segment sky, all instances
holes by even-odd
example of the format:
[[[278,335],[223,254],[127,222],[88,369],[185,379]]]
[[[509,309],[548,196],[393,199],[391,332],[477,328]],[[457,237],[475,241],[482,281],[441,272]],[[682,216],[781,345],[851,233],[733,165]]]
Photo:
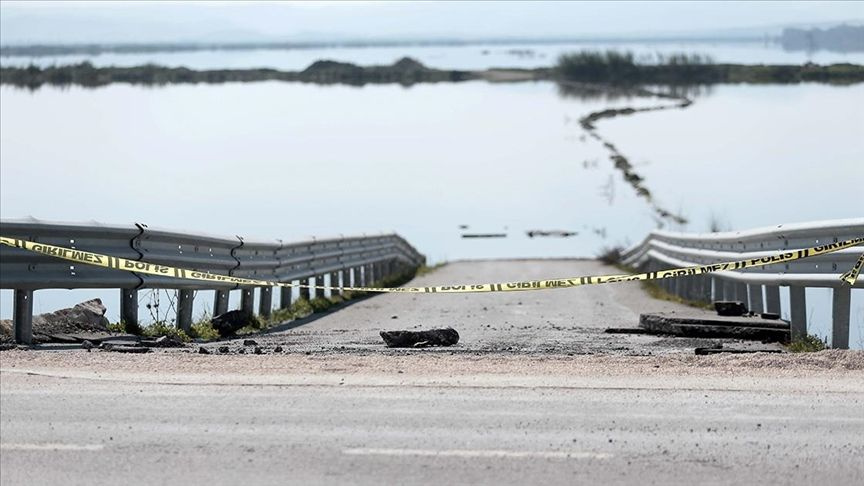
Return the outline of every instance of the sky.
[[[670,35],[748,34],[753,35],[775,34],[784,25],[817,25],[850,21],[864,24],[864,2],[488,2],[211,2],[74,2],[0,1],[0,44],[54,43],[211,42],[326,41],[382,39],[540,37],[648,37]]]

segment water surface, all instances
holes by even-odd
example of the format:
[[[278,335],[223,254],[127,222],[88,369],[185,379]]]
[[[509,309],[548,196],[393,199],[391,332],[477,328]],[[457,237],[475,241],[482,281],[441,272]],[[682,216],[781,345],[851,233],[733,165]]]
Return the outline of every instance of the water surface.
[[[48,220],[118,223],[144,222],[163,228],[280,239],[396,230],[436,262],[453,259],[593,256],[605,246],[636,243],[657,224],[648,208],[619,177],[602,146],[584,135],[576,121],[587,113],[613,106],[648,106],[665,101],[648,98],[606,100],[562,97],[553,83],[490,84],[480,81],[454,84],[348,87],[271,82],[153,88],[112,85],[98,89],[45,87],[36,92],[0,87],[0,217],[9,218],[32,216]],[[691,218],[686,231],[706,231],[712,217],[735,229],[802,221],[861,216],[861,182],[864,178],[862,134],[864,85],[845,87],[809,84],[784,86],[721,85],[686,109],[648,113],[598,122],[598,129],[630,158],[660,203]],[[37,292],[36,312],[45,312],[99,294],[117,319],[117,292]],[[864,303],[858,290],[853,293],[853,344],[859,342],[864,321]],[[567,239],[530,239],[523,232],[534,229],[576,230],[580,235]],[[810,303],[818,329],[827,330],[830,300],[814,297]],[[457,226],[468,225],[471,232],[508,232],[507,239],[465,240]],[[10,291],[3,291],[2,318],[11,315]]]
[[[0,64],[7,66],[25,66],[31,64],[45,66],[77,63],[87,61],[97,66],[134,66],[151,63],[173,67],[186,67],[194,69],[213,69],[274,68],[284,70],[302,70],[321,58],[364,65],[390,64],[405,56],[413,57],[428,66],[443,69],[486,69],[492,67],[509,67],[532,68],[554,65],[559,54],[587,49],[631,51],[639,58],[649,59],[659,53],[665,55],[684,52],[706,54],[712,57],[715,62],[755,64],[801,64],[807,62],[825,64],[843,62],[864,63],[864,53],[845,53],[826,51],[785,51],[778,44],[764,43],[701,43],[686,42],[650,43],[591,43],[444,46],[414,46],[292,49],[288,50],[228,50],[114,54],[31,57],[19,56],[0,58]]]

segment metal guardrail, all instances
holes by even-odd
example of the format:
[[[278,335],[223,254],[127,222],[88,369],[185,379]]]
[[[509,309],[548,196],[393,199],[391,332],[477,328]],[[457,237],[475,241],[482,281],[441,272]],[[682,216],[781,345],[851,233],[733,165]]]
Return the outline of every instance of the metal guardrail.
[[[185,233],[148,227],[144,224],[126,225],[105,225],[98,223],[56,223],[29,219],[25,220],[0,220],[0,235],[14,238],[73,248],[125,258],[219,274],[283,282],[304,282],[327,287],[329,292],[318,289],[300,288],[300,297],[308,298],[339,293],[341,287],[369,285],[386,277],[417,268],[425,263],[425,257],[399,235],[391,234],[368,236],[317,238],[294,242],[248,240],[238,236],[230,237]],[[178,289],[177,326],[187,331],[191,325],[194,290],[216,290],[213,315],[228,311],[228,292],[239,287],[226,284],[185,280],[129,272],[86,265],[81,265],[16,248],[0,246],[0,289],[14,289],[14,323],[16,342],[32,343],[32,293],[39,289],[118,288],[121,292],[121,320],[138,324],[138,290],[143,289]],[[259,291],[259,314],[269,315],[272,307],[272,287],[261,287]],[[254,309],[254,289],[243,288],[240,308],[250,310]],[[280,307],[285,308],[291,304],[291,288],[281,288]]]
[[[790,302],[790,325],[793,339],[806,335],[807,323],[805,289],[809,287],[829,287],[833,289],[832,312],[832,347],[847,349],[849,342],[849,327],[851,300],[851,288],[847,285],[841,285],[840,276],[851,268],[864,250],[859,246],[820,256],[737,271],[728,271],[662,280],[661,284],[665,290],[688,300],[707,302],[722,300],[737,300],[746,303],[753,312],[780,313],[780,286],[789,286]],[[782,250],[795,250],[864,236],[864,218],[784,225],[734,232],[695,234],[654,231],[642,242],[625,251],[621,258],[625,265],[649,271],[661,270],[665,268],[709,264],[768,256]],[[855,288],[864,288],[864,279],[859,279]]]

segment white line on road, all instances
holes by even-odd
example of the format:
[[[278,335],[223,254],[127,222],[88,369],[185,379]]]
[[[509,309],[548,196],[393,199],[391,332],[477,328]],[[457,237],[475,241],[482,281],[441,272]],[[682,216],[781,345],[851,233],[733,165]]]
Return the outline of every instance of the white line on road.
[[[410,456],[443,457],[468,457],[491,458],[550,458],[573,459],[606,459],[612,457],[612,454],[577,451],[520,451],[498,450],[464,450],[404,449],[370,448],[343,449],[343,454],[352,455]]]
[[[104,444],[74,444],[52,443],[44,443],[40,444],[32,443],[0,443],[0,450],[37,451],[100,451],[104,449]]]

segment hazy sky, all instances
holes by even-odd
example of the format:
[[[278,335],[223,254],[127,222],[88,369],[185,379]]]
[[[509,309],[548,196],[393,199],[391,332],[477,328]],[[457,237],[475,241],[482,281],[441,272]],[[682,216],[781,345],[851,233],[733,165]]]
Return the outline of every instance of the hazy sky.
[[[1,1],[0,6],[0,43],[235,41],[302,40],[447,37],[519,37],[639,35],[651,36],[671,33],[694,34],[714,32],[759,34],[773,32],[772,27],[791,24],[813,24],[864,20],[864,2],[444,2],[153,2],[33,2]]]

